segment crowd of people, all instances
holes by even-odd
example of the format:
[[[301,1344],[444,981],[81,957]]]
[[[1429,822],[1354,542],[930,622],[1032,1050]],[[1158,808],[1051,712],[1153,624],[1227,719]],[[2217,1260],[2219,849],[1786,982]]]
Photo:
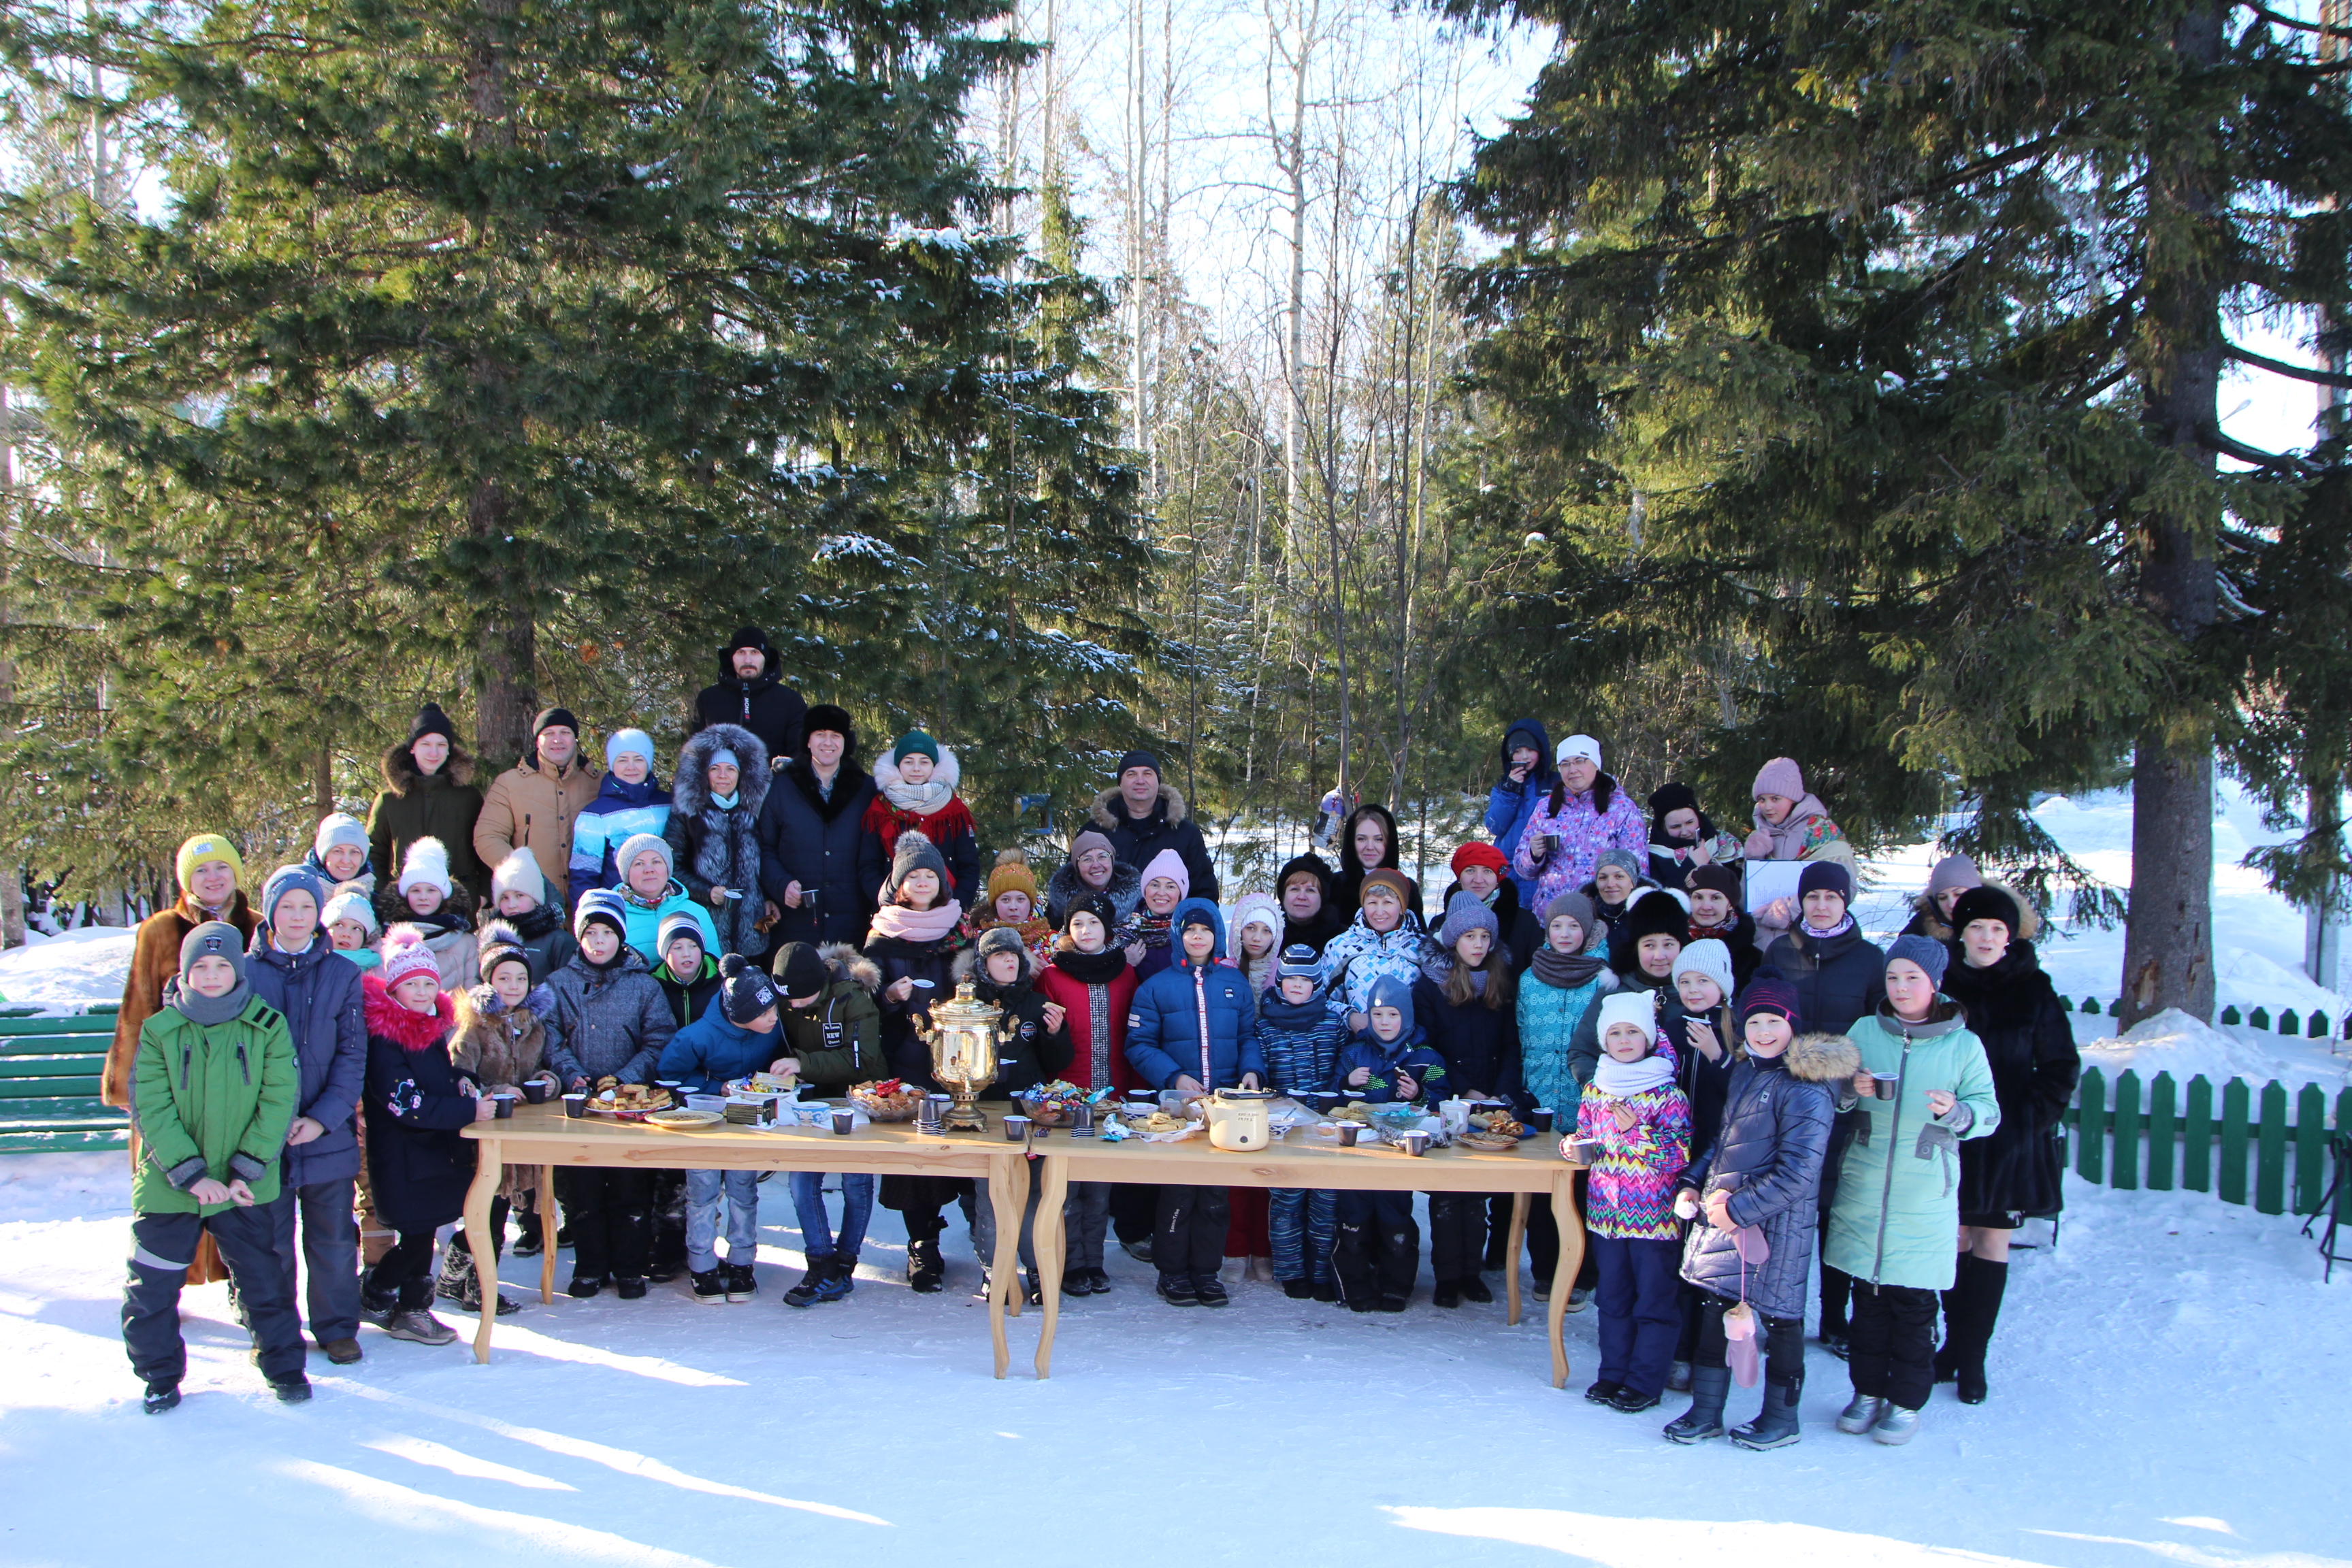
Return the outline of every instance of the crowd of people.
[[[369,816],[328,816],[308,856],[250,884],[235,844],[205,832],[180,847],[177,901],[141,925],[104,1092],[134,1116],[135,1221],[122,1323],[150,1411],[171,1409],[185,1370],[178,1291],[225,1268],[264,1374],[283,1399],[308,1398],[303,1330],[333,1363],[362,1360],[361,1324],[428,1346],[454,1339],[433,1301],[512,1311],[453,1237],[475,1162],[462,1130],[532,1080],[571,1090],[660,1080],[703,1090],[761,1070],[791,1073],[831,1097],[887,1077],[931,1086],[928,1011],[966,980],[1012,1022],[992,1097],[1065,1080],[1086,1089],[1333,1091],[1375,1104],[1482,1100],[1553,1115],[1590,1240],[1578,1279],[1557,1279],[1561,1237],[1540,1205],[1525,1235],[1536,1296],[1597,1310],[1601,1360],[1587,1398],[1633,1414],[1689,1394],[1665,1436],[1769,1449],[1798,1441],[1806,1316],[1852,1373],[1839,1430],[1906,1442],[1938,1381],[1981,1403],[2014,1230],[2059,1206],[2059,1124],[2078,1069],[2066,1013],[2035,960],[2032,904],[1958,855],[1937,864],[1906,930],[1883,949],[1855,924],[1853,850],[1792,759],[1772,758],[1755,776],[1748,833],[1720,830],[1689,786],[1666,781],[1638,805],[1584,733],[1553,744],[1539,720],[1508,728],[1481,838],[1452,851],[1452,885],[1427,905],[1385,806],[1323,801],[1336,865],[1311,850],[1226,905],[1209,845],[1150,752],[1127,753],[1042,880],[1021,847],[984,856],[950,746],[911,729],[866,765],[851,716],[784,687],[765,637],[748,626],[726,648],[666,784],[646,731],[612,729],[597,769],[568,710],[541,712],[523,759],[483,791],[447,715],[429,703],[387,752]],[[1171,1307],[1227,1306],[1226,1259],[1293,1298],[1368,1313],[1410,1310],[1423,1253],[1411,1194],[1079,1183],[1067,1192],[1065,1296],[1108,1292],[1107,1245],[1150,1263]],[[710,1305],[754,1300],[759,1187],[751,1172],[562,1169],[552,1206],[515,1170],[493,1205],[491,1248],[572,1251],[572,1296],[639,1299],[666,1280]],[[788,1184],[806,1263],[782,1300],[802,1309],[847,1299],[876,1204],[901,1215],[913,1290],[943,1290],[948,1211],[960,1209],[983,1261],[996,1244],[985,1184],[929,1177],[795,1174]],[[1433,1194],[1426,1204],[1434,1308],[1494,1300],[1484,1276],[1507,1268],[1507,1197]],[[1760,1412],[1737,1426],[1727,1414],[1733,1381],[1764,1386]],[[1017,1250],[1030,1296],[1041,1291],[1026,1219]]]

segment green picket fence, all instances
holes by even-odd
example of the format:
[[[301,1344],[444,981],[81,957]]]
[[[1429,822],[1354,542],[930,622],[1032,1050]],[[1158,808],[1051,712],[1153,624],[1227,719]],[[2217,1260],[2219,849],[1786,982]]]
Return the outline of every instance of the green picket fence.
[[[37,1016],[34,1008],[0,1011],[0,1153],[99,1150],[128,1147],[130,1125],[125,1112],[103,1105],[100,1098],[103,1063],[113,1037],[115,1008],[107,1005],[78,1016]]]
[[[2352,1040],[2352,1010],[2332,1019],[2324,1010],[2315,1009],[2301,1015],[2292,1006],[2283,1006],[2275,1012],[2259,1003],[2247,1014],[2232,1004],[2222,1008],[2216,1022],[2223,1026],[2247,1027],[2294,1038]],[[2083,997],[2078,1012],[2084,1016],[2120,1016],[2120,998]]]
[[[2074,1106],[2066,1112],[2072,1168],[2081,1179],[2116,1189],[2212,1193],[2228,1204],[2252,1205],[2260,1213],[2309,1215],[2317,1210],[2333,1175],[2327,1139],[2332,1127],[2352,1127],[2352,1087],[2337,1092],[2331,1119],[2326,1091],[2307,1084],[2293,1096],[2275,1079],[2257,1090],[2243,1079],[2230,1079],[2221,1089],[2218,1116],[2214,1085],[2202,1075],[2190,1079],[2184,1094],[2168,1071],[2145,1083],[2135,1069],[2116,1076],[2110,1101],[2108,1080],[2099,1068],[2084,1068]],[[2337,1194],[2337,1217],[2352,1223],[2352,1191]]]

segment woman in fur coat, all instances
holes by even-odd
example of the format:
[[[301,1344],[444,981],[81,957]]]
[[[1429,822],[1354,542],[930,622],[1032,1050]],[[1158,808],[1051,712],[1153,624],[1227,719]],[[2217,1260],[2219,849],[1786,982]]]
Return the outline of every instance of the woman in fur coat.
[[[701,731],[684,743],[672,785],[672,805],[664,832],[678,878],[693,900],[709,909],[722,951],[757,959],[767,951],[758,826],[772,778],[766,749],[748,729],[722,722]]]

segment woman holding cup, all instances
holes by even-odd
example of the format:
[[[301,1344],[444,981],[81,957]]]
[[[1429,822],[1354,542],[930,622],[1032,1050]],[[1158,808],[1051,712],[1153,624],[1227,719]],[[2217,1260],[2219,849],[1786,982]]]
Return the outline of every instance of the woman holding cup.
[[[1862,1061],[1849,1086],[1864,1111],[1864,1124],[1846,1153],[1831,1216],[1823,1262],[1852,1276],[1853,1287],[1849,1362],[1854,1394],[1838,1422],[1840,1430],[1894,1446],[1910,1441],[1933,1384],[1937,1294],[1954,1287],[1954,1239],[1959,1222],[1960,1142],[1992,1134],[2001,1121],[1991,1070],[1960,1005],[1939,993],[1949,958],[1946,948],[1923,937],[1903,936],[1892,942],[1885,972],[1885,1001],[1849,1032]]]

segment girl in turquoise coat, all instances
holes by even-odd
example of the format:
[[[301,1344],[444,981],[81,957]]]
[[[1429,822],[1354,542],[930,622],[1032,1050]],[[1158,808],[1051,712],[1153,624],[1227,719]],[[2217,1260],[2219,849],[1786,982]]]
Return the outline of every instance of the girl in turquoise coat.
[[[1855,1291],[1848,1359],[1855,1396],[1839,1418],[1838,1428],[1891,1445],[1908,1442],[1932,1386],[1938,1293],[1953,1286],[1958,1223],[1959,1142],[1988,1135],[1999,1125],[2000,1110],[1989,1062],[1960,1006],[1938,992],[1949,956],[1940,942],[1906,935],[1892,943],[1885,969],[1886,1001],[1849,1032],[1862,1062],[1851,1086],[1864,1112],[1864,1122],[1846,1153],[1830,1219],[1824,1262],[1853,1276]]]
[[[1581,1090],[1568,1063],[1570,1044],[1588,1011],[1617,984],[1607,962],[1606,931],[1589,899],[1571,891],[1554,898],[1544,910],[1545,939],[1521,984],[1517,1001],[1523,1088],[1535,1106],[1555,1111],[1555,1126],[1562,1131],[1573,1127]],[[1530,1206],[1527,1236],[1538,1300],[1549,1300],[1559,1237],[1547,1205]],[[1597,1261],[1588,1249],[1584,1268],[1572,1291],[1588,1293],[1597,1279]],[[1580,1211],[1584,1178],[1580,1173],[1576,1186]],[[1572,1294],[1571,1310],[1581,1306],[1582,1294]]]

